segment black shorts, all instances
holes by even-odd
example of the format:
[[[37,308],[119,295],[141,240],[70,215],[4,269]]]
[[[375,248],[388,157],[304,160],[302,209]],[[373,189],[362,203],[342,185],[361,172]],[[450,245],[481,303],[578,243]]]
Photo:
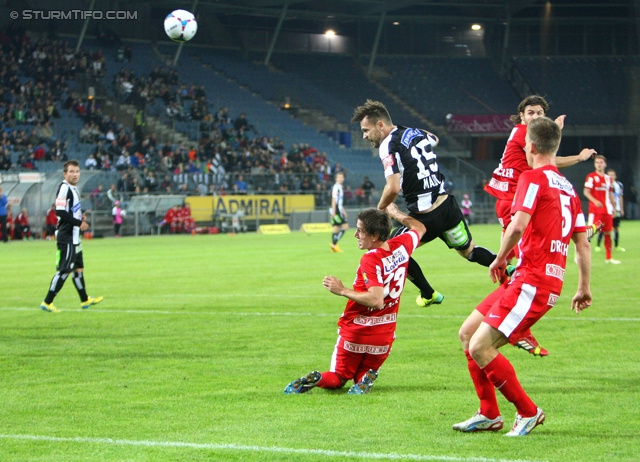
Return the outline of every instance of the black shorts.
[[[613,218],[613,228],[618,228],[620,226],[621,218],[620,216],[617,216]]]
[[[338,210],[336,215],[332,216],[331,219],[331,225],[334,226],[340,226],[346,223],[346,221],[341,211],[339,210]]]
[[[421,241],[422,244],[430,242],[439,237],[450,249],[465,250],[469,248],[472,240],[472,236],[459,206],[454,196],[449,195],[447,199],[434,210],[427,213],[410,213],[410,216],[424,224],[427,230]],[[395,236],[407,231],[407,228],[403,226],[394,231],[391,235]]]
[[[84,267],[81,245],[67,244],[58,244],[56,268],[60,273],[69,273],[77,269]]]

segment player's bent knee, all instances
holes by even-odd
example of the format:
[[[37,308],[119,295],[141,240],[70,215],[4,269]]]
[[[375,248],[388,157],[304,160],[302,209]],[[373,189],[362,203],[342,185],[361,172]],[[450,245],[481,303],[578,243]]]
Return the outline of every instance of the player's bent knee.
[[[465,249],[456,249],[460,256],[466,259],[468,259],[472,252],[474,247],[470,246]]]
[[[467,326],[463,324],[458,333],[458,337],[464,349],[469,349],[469,344],[474,332],[470,330]]]

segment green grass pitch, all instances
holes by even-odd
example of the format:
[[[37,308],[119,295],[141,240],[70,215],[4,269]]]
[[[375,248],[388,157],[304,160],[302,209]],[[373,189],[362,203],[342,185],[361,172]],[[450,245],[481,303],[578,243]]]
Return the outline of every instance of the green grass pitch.
[[[571,248],[564,293],[555,308],[532,329],[551,356],[538,359],[512,347],[503,348],[531,397],[547,414],[547,422],[525,438],[506,438],[500,434],[462,434],[451,430],[452,424],[472,416],[478,405],[456,334],[464,318],[492,288],[487,269],[467,262],[438,240],[418,250],[415,254],[435,288],[445,294],[444,304],[426,309],[415,306],[416,289],[408,282],[401,305],[394,348],[369,396],[347,396],[346,389],[289,396],[281,394],[287,383],[314,369],[327,370],[336,338],[336,323],[347,301],[322,289],[322,277],[331,273],[351,285],[361,253],[350,230],[340,243],[344,254],[331,254],[327,234],[176,236],[92,240],[83,242],[89,295],[104,295],[104,302],[84,312],[70,280],[54,302],[63,312],[51,315],[38,309],[54,271],[54,242],[16,242],[0,246],[0,461],[327,461],[386,460],[470,461],[640,461],[640,283],[640,222],[623,222],[621,230],[625,253],[614,253],[622,265],[605,265],[603,253],[593,253],[592,285],[594,306],[577,316],[569,308],[578,277]],[[476,242],[497,251],[499,236],[498,226],[482,225],[471,227]],[[499,396],[506,427],[510,427],[516,410]]]

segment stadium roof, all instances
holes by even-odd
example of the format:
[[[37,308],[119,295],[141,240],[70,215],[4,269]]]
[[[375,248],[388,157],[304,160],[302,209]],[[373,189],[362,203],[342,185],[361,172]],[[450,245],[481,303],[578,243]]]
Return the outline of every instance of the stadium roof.
[[[257,0],[231,0],[227,1],[207,0],[199,0],[195,9],[210,11],[220,14],[235,16],[277,18],[281,15],[283,8],[287,7],[286,20],[331,20],[339,22],[378,21],[383,12],[388,20],[399,21],[441,22],[466,20],[476,22],[502,22],[510,15],[513,21],[539,23],[545,16],[552,21],[568,23],[601,21],[610,22],[636,21],[636,8],[640,8],[639,0],[615,0],[593,1],[563,0],[439,0]]]

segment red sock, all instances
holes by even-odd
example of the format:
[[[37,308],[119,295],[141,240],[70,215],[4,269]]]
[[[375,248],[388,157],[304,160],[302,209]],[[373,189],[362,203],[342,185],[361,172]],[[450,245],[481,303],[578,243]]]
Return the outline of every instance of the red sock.
[[[502,354],[498,353],[498,356],[482,369],[485,373],[487,377],[492,383],[504,396],[509,401],[514,404],[519,414],[523,417],[531,417],[537,414],[537,407],[525,392],[517,378],[514,368],[511,364]]]
[[[328,372],[322,372],[322,379],[318,382],[317,386],[321,388],[328,389],[336,389],[340,388],[344,385],[345,381],[343,381],[341,377],[337,373],[326,371]]]
[[[611,235],[609,234],[605,234],[604,239],[605,244],[606,258],[607,260],[611,259],[612,255],[612,242]]]
[[[469,372],[476,390],[477,395],[480,400],[480,413],[490,419],[494,419],[500,415],[500,413],[496,397],[495,389],[493,385],[488,379],[485,373],[472,358],[468,350],[465,350],[465,354],[468,360],[468,366]]]

